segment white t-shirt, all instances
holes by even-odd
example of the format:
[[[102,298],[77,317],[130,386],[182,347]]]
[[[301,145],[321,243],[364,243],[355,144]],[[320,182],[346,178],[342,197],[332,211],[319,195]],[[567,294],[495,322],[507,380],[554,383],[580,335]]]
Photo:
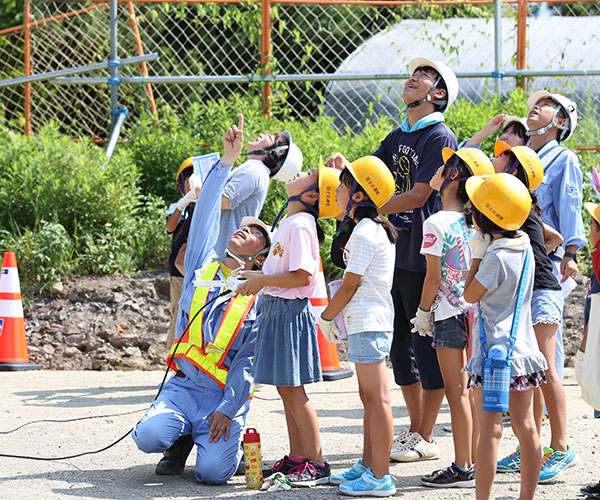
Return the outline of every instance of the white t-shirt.
[[[348,335],[362,332],[373,331],[393,331],[393,304],[391,295],[395,258],[395,245],[391,243],[384,228],[379,224],[370,219],[364,218],[356,225],[343,251],[343,259],[347,267],[345,272],[350,272],[361,276],[357,290],[344,309],[343,314]]]
[[[430,216],[423,224],[423,239],[420,253],[424,255],[433,255],[441,258],[441,264],[442,280],[432,307],[435,321],[440,321],[460,314],[469,307],[463,297],[465,280],[472,261],[471,252],[467,242],[475,232],[474,228],[468,226],[463,213],[452,211],[440,211]]]
[[[313,277],[310,284],[304,287],[296,288],[283,288],[268,286],[263,289],[266,294],[288,299],[292,299],[312,297],[317,283],[315,276],[319,269],[320,262],[319,247],[315,218],[308,213],[302,212],[283,219],[272,237],[272,242],[269,253],[263,266],[263,272],[270,275],[281,274],[302,269]]]

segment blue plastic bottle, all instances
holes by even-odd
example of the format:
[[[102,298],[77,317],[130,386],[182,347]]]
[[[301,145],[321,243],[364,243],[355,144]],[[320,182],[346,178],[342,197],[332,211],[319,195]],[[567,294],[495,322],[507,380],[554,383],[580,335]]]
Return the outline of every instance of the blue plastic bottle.
[[[488,355],[483,361],[483,410],[490,412],[507,412],[509,408],[510,370],[510,363],[507,359],[507,353],[506,348],[502,345],[494,345],[488,350]]]

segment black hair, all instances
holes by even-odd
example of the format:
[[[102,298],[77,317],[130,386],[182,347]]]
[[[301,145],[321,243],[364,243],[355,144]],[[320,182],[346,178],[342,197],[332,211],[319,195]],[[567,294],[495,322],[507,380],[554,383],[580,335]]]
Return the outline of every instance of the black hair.
[[[474,221],[484,234],[488,234],[492,235],[502,233],[502,237],[511,238],[515,238],[517,234],[517,231],[503,229],[491,220],[474,206],[472,204],[472,209],[473,217]]]
[[[356,206],[353,217],[357,221],[367,218],[371,219],[383,227],[391,243],[395,244],[398,237],[397,230],[387,219],[380,214],[374,204],[373,206]],[[351,188],[354,184],[355,180],[351,172],[345,167],[340,174],[340,183]],[[372,201],[370,197],[358,182],[355,192],[361,192],[371,201]]]
[[[510,122],[504,129],[502,133],[509,131],[512,127],[513,133],[523,140],[524,144],[528,138],[526,133],[527,131],[525,127],[521,122],[517,121]]]
[[[515,170],[516,176],[525,186],[529,191],[529,178],[523,166],[519,162]],[[541,209],[539,206],[538,199],[536,193],[530,192],[533,210],[542,218],[542,214]],[[515,154],[511,151],[506,150],[505,153],[510,156],[510,166],[516,161],[518,161]]]
[[[455,165],[454,172],[456,172],[458,178],[467,178],[473,176],[473,173],[465,161],[457,155],[453,155],[445,165],[443,174],[445,178],[450,174],[450,170],[455,161],[454,158],[459,159]],[[462,204],[466,207],[470,204],[470,200],[466,191],[466,180],[457,181],[457,196]],[[466,221],[469,226],[473,226],[471,211],[465,209],[464,214]]]
[[[445,97],[446,103],[444,104],[434,104],[435,111],[442,111],[447,108],[448,96],[448,91],[446,83],[438,71],[434,68],[430,66],[422,66],[416,69],[423,70],[428,72],[432,72],[436,75],[436,79],[439,78],[439,81],[435,89],[443,89],[446,93]]]
[[[268,153],[266,153],[264,159],[262,160],[269,170],[273,171],[287,155],[289,150],[285,149],[283,150],[275,151],[271,151]],[[288,145],[289,147],[288,141],[286,137],[283,133],[279,132],[274,134],[274,144],[270,148],[275,148]]]
[[[189,166],[182,170],[179,176],[180,184],[181,182],[181,184],[182,189],[184,185],[186,180],[193,174],[194,170],[193,171],[193,166]]]

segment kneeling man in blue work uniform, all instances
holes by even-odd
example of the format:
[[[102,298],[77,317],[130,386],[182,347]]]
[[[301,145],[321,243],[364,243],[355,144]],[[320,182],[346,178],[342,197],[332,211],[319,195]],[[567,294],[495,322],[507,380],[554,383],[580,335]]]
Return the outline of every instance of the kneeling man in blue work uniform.
[[[175,341],[167,358],[177,370],[133,431],[133,438],[140,450],[149,453],[164,452],[165,457],[157,464],[156,473],[171,475],[183,472],[185,461],[195,443],[197,447],[195,474],[198,481],[213,484],[224,484],[236,471],[242,455],[240,444],[254,384],[252,369],[260,304],[260,296],[243,297],[233,293],[218,298],[222,288],[196,287],[193,282],[198,268],[201,280],[226,280],[240,265],[249,270],[263,262],[270,245],[268,228],[257,218],[244,218],[241,226],[230,238],[225,257],[218,261],[213,250],[219,234],[220,202],[229,171],[240,153],[243,142],[243,118],[240,114],[238,127],[232,126],[224,135],[225,153],[220,162],[216,162],[205,180],[192,218],[184,264],[185,276],[176,327]]]

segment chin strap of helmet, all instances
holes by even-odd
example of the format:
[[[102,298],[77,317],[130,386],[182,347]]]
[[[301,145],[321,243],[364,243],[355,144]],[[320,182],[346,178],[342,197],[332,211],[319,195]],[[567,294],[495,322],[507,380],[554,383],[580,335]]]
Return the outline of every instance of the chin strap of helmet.
[[[298,195],[292,196],[288,198],[277,215],[272,226],[271,231],[275,231],[274,230],[276,226],[288,205],[290,201],[298,201],[304,205],[310,213],[316,217],[320,216],[319,215],[319,208],[311,205],[301,199],[301,196],[307,192],[313,190],[318,189],[318,183],[315,183],[303,191]]]
[[[282,145],[280,146],[276,146],[267,149],[254,151],[250,151],[246,153],[240,153],[240,156],[263,155],[267,155],[272,161],[277,162],[273,170],[276,170],[284,159],[278,161],[277,154],[280,151],[285,151],[289,149],[289,145]]]
[[[438,76],[434,84],[429,91],[425,97],[417,101],[407,104],[407,108],[414,108],[419,106],[425,102],[431,102],[436,105],[440,105],[441,106],[447,104],[447,99],[431,99],[431,95],[436,89],[438,85],[441,80],[441,76]]]
[[[365,201],[355,202],[352,201],[352,197],[356,191],[358,184],[356,180],[354,180],[350,193],[348,203],[346,207],[345,214],[340,225],[333,235],[334,238],[338,236],[341,232],[346,222],[350,217],[350,213],[353,206],[360,206],[373,207],[377,208],[374,202],[369,199]]]
[[[232,258],[243,268],[247,262],[251,262],[255,264],[258,268],[262,268],[261,264],[257,261],[257,257],[259,256],[268,254],[269,250],[269,246],[262,249],[262,250],[251,256],[243,256],[237,255],[232,252],[228,249],[225,250],[226,257]]]
[[[563,140],[569,130],[569,124],[570,118],[567,118],[562,126],[555,122],[555,118],[561,109],[565,109],[561,105],[557,103],[557,107],[549,123],[545,126],[535,131],[530,130],[526,131],[526,135],[530,137],[534,135],[541,135],[547,132],[553,126],[560,130],[559,142]]]

